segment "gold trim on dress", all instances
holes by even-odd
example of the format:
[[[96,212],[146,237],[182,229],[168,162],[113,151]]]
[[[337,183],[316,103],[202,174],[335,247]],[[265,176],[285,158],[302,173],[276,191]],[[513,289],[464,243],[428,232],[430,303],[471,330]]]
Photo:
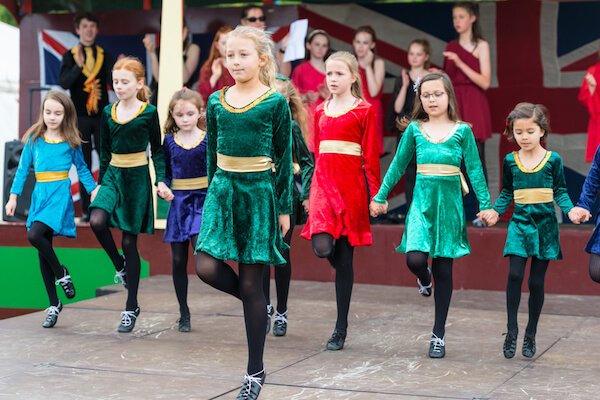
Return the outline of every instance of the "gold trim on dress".
[[[356,99],[352,105],[347,109],[339,113],[330,113],[329,110],[328,106],[331,100],[327,101],[324,105],[324,114],[329,117],[336,118],[341,116],[351,111],[357,107],[363,100],[359,98],[356,98]]]
[[[244,173],[249,172],[258,172],[270,170],[275,171],[274,164],[271,158],[266,156],[248,157],[240,157],[224,155],[220,153],[217,153],[217,166],[224,171],[235,172],[240,172]]]
[[[148,165],[148,161],[145,150],[144,152],[131,153],[119,154],[115,153],[111,153],[110,165],[121,168],[130,168]]]
[[[114,121],[115,122],[121,125],[127,124],[139,116],[146,108],[148,104],[147,102],[143,102],[140,108],[133,117],[126,121],[119,121],[117,118],[116,110],[117,106],[120,102],[115,102],[111,108],[111,116]]]
[[[319,143],[319,153],[331,153],[358,156],[362,156],[362,149],[360,144],[354,142],[338,140],[324,140]]]
[[[433,144],[440,144],[444,143],[450,139],[456,132],[460,126],[461,121],[456,121],[456,122],[452,128],[449,133],[440,139],[435,139],[429,135],[423,126],[423,121],[419,120],[418,123],[418,128],[421,133],[426,140]]]
[[[513,154],[515,162],[520,170],[525,173],[535,173],[540,171],[545,165],[551,156],[552,152],[551,151],[547,151],[545,156],[544,157],[537,166],[532,169],[527,169],[522,163],[520,159],[517,151],[514,151]]]
[[[549,203],[554,201],[553,192],[553,188],[529,188],[527,189],[518,189],[513,191],[514,199],[515,204],[532,204]]]
[[[463,196],[469,193],[469,189],[465,178],[460,168],[452,165],[444,164],[417,164],[417,173],[424,175],[437,176],[459,176],[462,190]]]
[[[40,135],[43,141],[50,144],[57,144],[65,142],[65,139],[47,139],[43,134],[41,135]]]
[[[203,189],[208,187],[208,176],[200,176],[202,177],[190,178],[173,179],[171,186],[172,190],[192,190]]]
[[[201,130],[201,134],[199,140],[190,146],[186,146],[184,143],[179,140],[177,136],[177,132],[173,132],[173,138],[176,144],[180,146],[182,148],[186,150],[191,150],[199,146],[204,139],[206,135],[206,131]]]
[[[63,180],[68,179],[68,171],[48,171],[46,172],[37,172],[35,173],[36,181],[39,182],[50,182]]]
[[[239,108],[234,107],[227,103],[225,96],[226,91],[230,88],[226,86],[221,89],[220,97],[220,101],[223,107],[228,111],[232,113],[241,113],[245,112],[254,107],[270,95],[275,92],[274,89],[270,88],[264,93],[247,105],[243,107]]]

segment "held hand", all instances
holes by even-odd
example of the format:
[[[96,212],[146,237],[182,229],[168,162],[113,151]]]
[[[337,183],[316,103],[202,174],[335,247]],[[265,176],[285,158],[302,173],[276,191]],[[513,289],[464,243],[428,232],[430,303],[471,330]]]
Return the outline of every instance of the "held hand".
[[[146,49],[151,53],[155,51],[155,48],[153,43],[152,38],[150,34],[146,34],[143,39],[143,44]]]
[[[288,214],[280,214],[278,218],[280,230],[283,237],[285,237],[288,232],[290,228],[290,215]]]
[[[568,218],[575,224],[579,224],[583,222],[588,222],[591,217],[591,213],[587,210],[581,207],[576,206],[571,209],[568,213]]]
[[[477,216],[480,219],[488,226],[492,226],[496,224],[497,223],[499,219],[499,213],[492,209],[487,209],[489,210],[483,210],[478,213]]]
[[[6,215],[9,216],[14,216],[15,211],[17,203],[17,196],[13,194],[11,194],[9,198],[9,200],[5,206]]]
[[[371,217],[375,218],[376,217],[382,214],[386,214],[388,211],[388,204],[387,200],[385,204],[378,203],[373,200],[372,200],[369,206],[370,213]]]
[[[75,61],[77,65],[81,68],[83,68],[84,64],[84,49],[83,45],[79,44],[78,47],[77,55]]]
[[[304,209],[307,214],[309,213],[309,200],[307,199],[302,201],[302,205]]]
[[[585,78],[591,88],[595,88],[597,84],[595,77],[592,74],[588,73],[585,76]]]
[[[402,87],[408,87],[410,81],[409,76],[409,75],[406,69],[402,69]]]
[[[90,192],[90,202],[93,202],[96,197],[100,187],[100,185],[97,185],[95,189]]]
[[[363,65],[365,68],[372,67],[373,62],[375,58],[375,55],[373,51],[371,50],[370,49],[364,59]]]
[[[172,192],[166,185],[164,182],[159,182],[157,186],[157,192],[159,196],[163,199],[167,201],[169,201],[173,200],[174,196]]]

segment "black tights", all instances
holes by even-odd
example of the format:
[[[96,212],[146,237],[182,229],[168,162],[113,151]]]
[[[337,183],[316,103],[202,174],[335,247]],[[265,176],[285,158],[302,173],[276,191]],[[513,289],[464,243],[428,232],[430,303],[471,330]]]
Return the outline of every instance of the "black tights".
[[[319,233],[312,236],[312,245],[313,251],[318,258],[327,258],[332,266],[336,271],[336,277],[335,286],[336,290],[337,318],[335,329],[338,331],[346,331],[348,326],[348,317],[354,279],[353,268],[353,257],[354,247],[350,245],[347,237],[343,236],[336,240],[328,233]]]
[[[291,267],[290,250],[288,249],[283,255],[286,261],[286,264],[274,267],[277,298],[277,310],[281,315],[287,311],[287,303],[289,292],[291,277]],[[266,266],[263,276],[263,289],[267,304],[271,304],[270,299],[270,266]],[[284,238],[284,242],[290,245],[293,231],[293,227],[291,227]]]
[[[50,301],[50,305],[57,306],[59,302],[56,290],[55,280],[64,277],[65,271],[61,265],[52,247],[52,243],[54,231],[48,226],[38,221],[34,221],[31,226],[27,234],[28,241],[37,249],[40,263],[40,268],[45,287]]]
[[[190,243],[194,249],[198,235],[193,235],[190,239],[183,242],[171,242],[172,258],[172,272],[173,282],[177,299],[178,301],[181,315],[189,315],[190,313],[187,302],[188,282],[187,266],[188,260],[188,248]]]
[[[593,254],[590,254],[589,265],[589,274],[592,280],[597,283],[600,283],[600,255],[591,253]]]
[[[536,335],[537,326],[544,302],[544,286],[545,276],[549,261],[532,257],[530,273],[528,285],[530,294],[529,299],[529,320],[526,329],[526,334],[531,335]],[[518,331],[517,319],[517,315],[521,297],[521,289],[526,267],[527,258],[516,256],[509,256],[509,272],[506,292],[508,320],[507,327],[509,331]]]
[[[434,296],[435,308],[435,320],[433,330],[433,334],[440,338],[445,337],[445,326],[451,300],[453,289],[453,284],[452,269],[453,259],[449,258],[439,257],[437,258],[432,258],[432,266],[431,270],[435,284]],[[427,268],[428,253],[417,251],[411,251],[406,254],[408,268],[417,276],[423,285],[427,286],[431,281]]]
[[[140,260],[137,245],[137,235],[122,231],[122,242],[123,258],[119,253],[111,232],[108,226],[108,220],[109,216],[107,212],[98,208],[92,208],[90,216],[90,225],[99,242],[106,252],[117,271],[121,270],[124,266],[124,261],[127,277],[128,295],[126,305],[126,310],[133,311],[138,307],[137,297],[140,278]]]
[[[265,331],[267,322],[266,303],[262,288],[264,264],[239,264],[239,277],[231,267],[223,261],[215,258],[205,252],[199,252],[196,264],[196,271],[201,280],[215,288],[238,298],[242,300],[248,347],[248,361],[247,370],[248,374],[255,374],[263,370],[263,358],[265,339]]]

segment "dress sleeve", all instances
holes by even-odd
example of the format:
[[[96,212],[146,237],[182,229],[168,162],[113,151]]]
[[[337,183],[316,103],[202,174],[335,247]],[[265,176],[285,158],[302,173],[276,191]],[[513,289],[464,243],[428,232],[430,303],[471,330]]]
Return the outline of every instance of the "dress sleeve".
[[[162,139],[158,115],[158,113],[155,109],[154,111],[149,124],[149,138],[151,149],[151,155],[154,167],[156,180],[156,184],[159,182],[165,182],[165,162],[162,144]]]
[[[296,124],[292,124],[292,131],[294,146],[296,153],[296,159],[297,159],[301,169],[302,179],[302,191],[301,200],[305,200],[309,198],[310,190],[314,168],[314,164],[313,159],[304,140],[300,127]]]
[[[71,50],[69,50],[63,54],[61,63],[59,77],[60,85],[63,89],[67,90],[71,88],[82,73],[82,69],[77,65],[71,52]]]
[[[578,97],[579,102],[583,104],[586,108],[591,116],[595,113],[593,105],[593,96],[589,90],[589,85],[587,80],[583,79],[582,85],[581,85]],[[587,70],[588,73],[593,73],[594,67]]]
[[[579,200],[577,203],[577,206],[584,208],[591,212],[592,207],[596,200],[600,187],[600,146],[596,151],[592,165],[590,170],[585,180]]]
[[[499,214],[503,214],[508,208],[511,204],[514,198],[513,177],[511,166],[507,156],[503,161],[502,174],[502,189],[498,198],[493,208]]]
[[[206,139],[207,143],[206,158],[208,183],[209,185],[216,170],[217,146],[217,142],[218,130],[214,106],[212,106],[213,102],[209,99],[206,114]]]
[[[25,144],[23,148],[14,180],[9,193],[20,196],[23,190],[30,169],[33,163],[33,156],[32,143],[29,139]]]
[[[464,130],[462,144],[463,156],[467,173],[474,191],[479,203],[480,210],[484,210],[491,209],[490,196],[478,151],[473,133],[471,129],[468,125],[464,124],[463,127]]]
[[[373,199],[375,202],[385,204],[387,198],[390,192],[397,183],[405,171],[415,152],[415,144],[413,124],[410,124],[402,135],[396,153],[384,178],[379,191]]]
[[[77,170],[79,180],[83,185],[85,189],[88,194],[96,188],[96,184],[90,171],[85,162],[83,155],[81,146],[79,146],[75,149],[72,149],[73,157],[73,163]]]
[[[111,159],[111,134],[108,122],[108,118],[106,108],[102,113],[101,119],[100,136],[99,169],[99,173],[98,184],[102,185],[102,180]]]
[[[165,138],[163,142],[163,151],[165,166],[165,184],[169,187],[171,187],[172,179],[171,154],[170,156],[169,142],[165,136]]]
[[[553,188],[554,198],[556,202],[563,212],[566,214],[573,208],[573,204],[568,194],[564,172],[563,163],[561,157],[555,153],[557,157],[556,156],[556,161],[553,165]]]
[[[377,140],[377,126],[375,114],[373,107],[369,107],[365,115],[363,129],[363,133],[361,146],[362,150],[363,166],[368,186],[370,201],[379,190],[381,180],[379,154],[378,146],[376,146]]]
[[[275,160],[274,159],[276,171],[275,175],[276,193],[278,201],[278,213],[281,215],[292,213],[292,199],[293,179],[292,156],[291,114],[288,103],[283,96],[277,103],[273,116],[273,145]]]

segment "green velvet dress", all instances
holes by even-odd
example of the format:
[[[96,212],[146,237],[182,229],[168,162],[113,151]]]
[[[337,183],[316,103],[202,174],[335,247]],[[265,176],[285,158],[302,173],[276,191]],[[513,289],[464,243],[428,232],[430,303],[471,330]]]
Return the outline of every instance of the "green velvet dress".
[[[407,214],[404,233],[401,244],[396,250],[400,252],[420,251],[427,253],[433,258],[441,257],[456,258],[469,254],[470,250],[467,235],[460,178],[459,176],[436,176],[417,173],[412,203]],[[403,134],[395,156],[384,179],[380,189],[373,201],[384,204],[387,197],[398,181],[415,153],[417,164],[444,164],[460,167],[463,160],[481,210],[491,209],[490,197],[472,131],[467,124],[458,122],[446,138],[441,143],[434,143],[425,132],[421,130],[418,121],[412,121]]]
[[[503,256],[515,255],[527,258],[534,256],[539,259],[546,260],[562,259],[560,245],[558,224],[553,202],[534,204],[515,204],[513,215],[508,226],[508,232]],[[524,167],[519,160],[517,152],[510,153],[504,159],[503,168],[502,191],[493,208],[500,214],[504,213],[508,208],[513,200],[513,190],[533,188],[549,188],[553,189],[554,200],[565,214],[573,208],[572,202],[567,192],[562,160],[557,153],[548,151],[545,158],[533,169],[529,170]]]
[[[302,201],[309,199],[312,179],[314,168],[314,162],[303,136],[300,128],[296,121],[292,120],[292,146],[293,162],[298,165],[299,170],[294,169],[294,174],[301,177],[301,184],[299,188],[297,179],[293,187],[293,213],[291,217],[291,230],[297,224],[304,224],[306,221],[306,215],[302,206]]]
[[[283,253],[288,247],[283,240],[278,222],[278,214],[292,214],[292,189],[293,185],[291,119],[289,107],[286,98],[272,88],[244,108],[234,108],[225,101],[227,87],[210,95],[207,107],[207,175],[209,184],[203,210],[202,224],[196,250],[207,253],[220,260],[232,260],[245,264],[285,265]],[[267,156],[273,159],[276,171],[269,170],[258,172],[228,172],[217,167],[217,153],[235,157],[250,157]]]
[[[126,154],[146,151],[149,143],[157,182],[165,182],[165,167],[159,122],[156,107],[148,103],[144,103],[135,117],[128,121],[118,121],[116,115],[116,107],[118,102],[105,107],[102,113],[99,182],[100,188],[96,197],[89,207],[104,209],[110,216],[110,225],[126,232],[134,234],[145,233],[150,234],[154,232],[154,217],[152,185],[148,165],[129,168],[121,168],[110,165],[111,154]]]

